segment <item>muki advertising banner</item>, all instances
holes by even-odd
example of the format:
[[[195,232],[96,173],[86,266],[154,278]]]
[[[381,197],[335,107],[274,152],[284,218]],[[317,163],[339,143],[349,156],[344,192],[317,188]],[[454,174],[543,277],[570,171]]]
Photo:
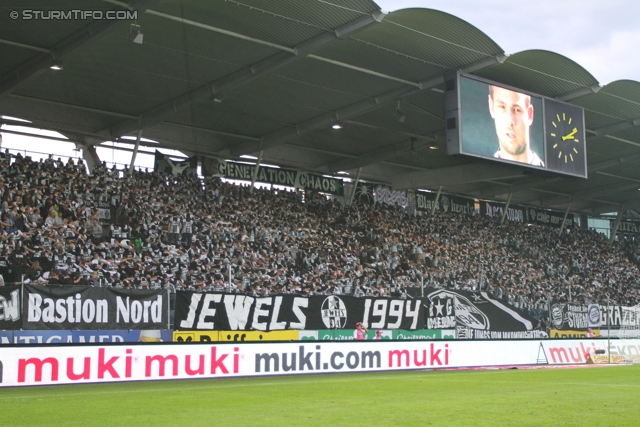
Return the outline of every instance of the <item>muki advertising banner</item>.
[[[229,377],[320,373],[447,368],[468,364],[513,364],[530,362],[535,348],[526,344],[501,348],[493,343],[492,347],[478,345],[486,343],[399,341],[384,341],[281,343],[211,343],[175,345],[120,345],[46,346],[46,352],[39,346],[5,347],[0,357],[4,372],[0,386],[9,386],[134,381],[162,379],[225,378]]]
[[[168,329],[168,290],[130,290],[110,288],[97,288],[86,286],[44,286],[24,285],[23,314],[22,328],[32,330],[56,329],[67,330],[163,329]]]
[[[299,171],[279,168],[260,166],[256,178],[257,182],[267,183],[317,191],[340,196],[344,196],[344,191],[343,180],[303,171]],[[229,162],[212,158],[205,157],[202,161],[202,174],[205,176],[219,176],[230,179],[245,180],[252,181],[255,170],[255,165],[240,163]]]
[[[475,201],[472,199],[449,195],[441,194],[437,204],[435,199],[438,193],[431,193],[420,191],[416,191],[415,194],[416,210],[424,212],[431,212],[435,203],[435,212],[445,213],[449,212],[467,215],[473,215],[475,208]]]
[[[621,355],[626,359],[638,354],[639,340],[617,340],[608,348],[606,340],[585,340],[448,341],[374,341],[271,343],[206,343],[175,345],[168,344],[149,345],[127,344],[116,345],[42,346],[8,346],[3,348],[0,357],[0,387],[40,385],[95,383],[181,379],[221,378],[351,372],[364,372],[497,366],[585,364],[592,356],[608,349],[612,356]]]
[[[5,286],[0,288],[0,330],[6,330],[21,329],[22,322],[21,315],[21,305],[20,301],[21,293],[21,286]]]
[[[292,329],[353,329],[356,322],[362,322],[372,329],[401,329],[412,330],[424,328],[427,308],[420,300],[411,300],[380,298],[358,298],[347,296],[319,296],[305,297],[286,295],[263,297],[218,293],[200,293],[185,291],[176,294],[175,329],[180,330],[252,330],[268,331]]]

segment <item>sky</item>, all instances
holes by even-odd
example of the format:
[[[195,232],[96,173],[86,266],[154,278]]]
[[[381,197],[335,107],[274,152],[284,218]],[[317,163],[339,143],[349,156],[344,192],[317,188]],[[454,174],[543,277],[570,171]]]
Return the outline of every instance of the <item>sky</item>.
[[[534,49],[549,50],[563,55],[573,60],[590,72],[602,86],[616,80],[640,80],[640,55],[638,51],[640,44],[640,0],[539,0],[519,1],[493,0],[373,0],[385,11],[390,12],[400,9],[416,7],[435,9],[449,13],[470,23],[489,36],[508,54]]]

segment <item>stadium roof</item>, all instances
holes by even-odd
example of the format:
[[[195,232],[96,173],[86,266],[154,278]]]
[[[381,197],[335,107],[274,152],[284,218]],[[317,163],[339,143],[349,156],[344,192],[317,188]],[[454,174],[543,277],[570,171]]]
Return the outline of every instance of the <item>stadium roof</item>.
[[[101,0],[6,0],[0,8],[0,114],[32,120],[34,126],[58,131],[85,148],[137,133],[183,152],[231,159],[263,151],[262,161],[292,168],[329,173],[348,171],[353,178],[361,167],[360,179],[393,184],[394,188],[423,188],[485,199],[504,200],[511,193],[511,203],[570,210],[590,214],[627,210],[640,206],[640,81],[616,81],[602,87],[586,69],[559,54],[534,49],[507,56],[499,45],[469,23],[446,13],[427,9],[404,9],[385,15],[374,2],[366,0],[217,0],[213,1],[143,0],[121,1]],[[443,74],[451,69],[461,71],[585,107],[589,179],[564,177],[530,169],[445,154]],[[52,9],[109,12],[137,12],[137,23],[144,36],[142,45],[128,39],[133,20],[61,19],[50,19]],[[64,66],[60,72],[49,69],[54,63]],[[0,123],[17,124],[4,118]],[[11,10],[20,14],[12,20]],[[336,122],[343,128],[331,129]]]

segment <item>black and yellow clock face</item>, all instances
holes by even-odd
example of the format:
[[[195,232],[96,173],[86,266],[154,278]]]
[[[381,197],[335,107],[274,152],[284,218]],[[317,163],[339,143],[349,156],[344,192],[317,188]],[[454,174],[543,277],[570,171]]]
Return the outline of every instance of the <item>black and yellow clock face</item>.
[[[583,112],[581,108],[551,100],[545,99],[545,135],[547,151],[546,155],[547,161],[547,169],[555,171],[569,173],[584,176],[586,175],[586,150],[584,130]]]

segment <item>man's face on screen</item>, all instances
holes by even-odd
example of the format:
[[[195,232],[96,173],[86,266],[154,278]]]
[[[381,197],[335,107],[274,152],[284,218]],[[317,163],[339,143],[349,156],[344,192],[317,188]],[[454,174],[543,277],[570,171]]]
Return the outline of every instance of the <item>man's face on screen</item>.
[[[531,104],[529,96],[521,93],[498,87],[493,86],[489,98],[489,105],[490,113],[494,121],[499,142],[502,157],[520,161],[517,156],[526,156],[529,149],[529,128],[533,121],[533,107]]]

